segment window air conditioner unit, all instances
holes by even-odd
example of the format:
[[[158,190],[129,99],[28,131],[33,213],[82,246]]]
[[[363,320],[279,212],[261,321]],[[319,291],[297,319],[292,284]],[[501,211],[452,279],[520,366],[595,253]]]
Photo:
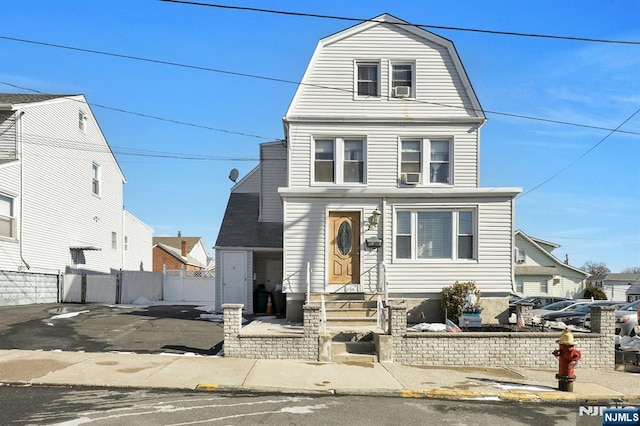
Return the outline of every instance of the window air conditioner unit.
[[[403,98],[410,97],[411,95],[411,87],[409,86],[397,86],[393,88],[392,93],[393,97],[399,98]]]
[[[420,173],[402,173],[401,176],[401,181],[403,184],[410,185],[416,185],[420,183],[420,179],[421,177]]]

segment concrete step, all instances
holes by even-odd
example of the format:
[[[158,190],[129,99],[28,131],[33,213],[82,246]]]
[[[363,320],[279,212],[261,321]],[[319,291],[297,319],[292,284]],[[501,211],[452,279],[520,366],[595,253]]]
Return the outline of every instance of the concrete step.
[[[372,327],[372,329],[376,328],[377,322],[377,317],[360,317],[338,316],[333,317],[327,317],[327,327],[335,328],[343,326],[345,327],[354,326],[368,326]]]
[[[353,309],[358,308],[362,309],[364,308],[373,309],[377,309],[377,301],[343,301],[339,300],[337,301],[325,301],[325,309]],[[315,305],[320,305],[322,302],[310,302]]]
[[[331,318],[346,317],[369,318],[375,319],[377,315],[377,309],[363,308],[354,308],[344,309],[326,308],[326,315],[328,320]]]
[[[375,354],[375,343],[372,341],[357,341],[353,342],[332,342],[331,349],[332,355],[336,355],[344,353],[355,354]]]
[[[377,355],[373,354],[362,354],[340,353],[342,354],[332,355],[332,361],[336,363],[350,363],[369,364],[373,364],[377,362]]]
[[[377,300],[378,293],[311,293],[309,298],[310,302],[320,302],[323,294],[324,296],[325,302],[330,301],[373,301]]]

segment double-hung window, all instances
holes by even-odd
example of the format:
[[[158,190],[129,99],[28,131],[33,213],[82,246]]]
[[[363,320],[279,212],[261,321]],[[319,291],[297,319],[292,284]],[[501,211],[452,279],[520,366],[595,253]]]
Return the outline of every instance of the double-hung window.
[[[314,170],[313,174],[315,183],[342,183],[346,184],[359,183],[364,183],[365,177],[365,146],[364,139],[360,138],[334,138],[330,139],[321,138],[314,140]]]
[[[401,175],[418,173],[423,177],[419,180],[423,183],[438,184],[451,184],[452,180],[451,173],[451,141],[448,139],[441,139],[421,138],[419,139],[407,139],[401,141],[400,164],[400,171]]]
[[[14,210],[14,198],[10,197],[6,195],[0,194],[0,237],[12,238],[12,239],[16,238],[16,222]]]
[[[437,209],[428,209],[422,210],[416,209],[396,210],[395,237],[395,259],[426,260],[470,260],[475,259],[477,233],[475,222],[475,209],[457,209],[453,210]]]
[[[100,190],[101,190],[100,186],[101,170],[99,165],[95,163],[93,163],[92,168],[92,191],[94,195],[100,195]]]
[[[380,97],[380,80],[379,75],[380,65],[376,62],[356,62],[356,93],[358,97]]]
[[[414,86],[414,64],[409,62],[402,63],[391,63],[391,93],[392,97],[415,97]]]
[[[117,234],[116,232],[112,232],[111,235],[111,243],[113,251],[118,249],[117,240]]]

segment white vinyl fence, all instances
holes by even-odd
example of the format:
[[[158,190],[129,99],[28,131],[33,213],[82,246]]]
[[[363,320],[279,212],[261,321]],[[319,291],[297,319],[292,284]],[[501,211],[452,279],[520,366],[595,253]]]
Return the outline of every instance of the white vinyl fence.
[[[213,270],[198,270],[194,271],[186,270],[166,270],[164,274],[164,283],[163,288],[165,301],[184,302],[208,302],[215,303],[215,275]]]

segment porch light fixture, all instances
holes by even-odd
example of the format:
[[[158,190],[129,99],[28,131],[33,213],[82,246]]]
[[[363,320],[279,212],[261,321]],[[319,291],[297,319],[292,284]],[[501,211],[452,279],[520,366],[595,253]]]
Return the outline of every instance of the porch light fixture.
[[[379,211],[376,207],[369,218],[369,222],[368,229],[374,228],[375,229],[378,225],[380,220],[381,214],[380,209]]]

